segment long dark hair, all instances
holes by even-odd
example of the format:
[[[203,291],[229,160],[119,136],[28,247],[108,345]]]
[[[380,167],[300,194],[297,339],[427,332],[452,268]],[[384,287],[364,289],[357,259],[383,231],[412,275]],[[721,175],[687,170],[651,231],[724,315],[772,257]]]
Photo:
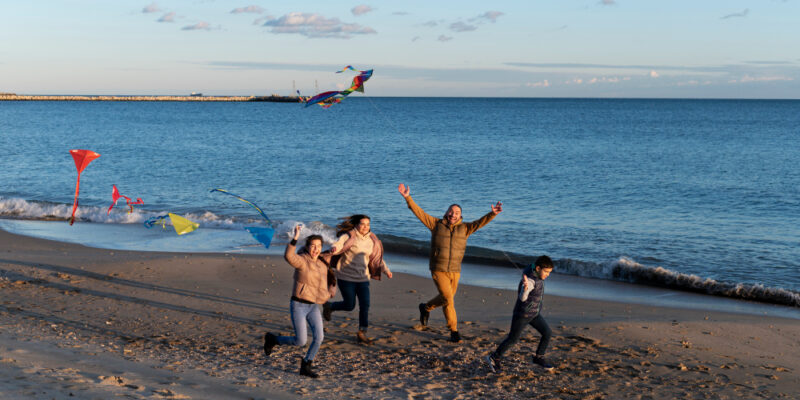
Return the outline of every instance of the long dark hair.
[[[336,237],[340,236],[356,228],[359,224],[362,219],[367,219],[371,221],[371,219],[369,216],[362,214],[356,214],[350,216],[339,218],[343,221],[336,226],[337,230]]]

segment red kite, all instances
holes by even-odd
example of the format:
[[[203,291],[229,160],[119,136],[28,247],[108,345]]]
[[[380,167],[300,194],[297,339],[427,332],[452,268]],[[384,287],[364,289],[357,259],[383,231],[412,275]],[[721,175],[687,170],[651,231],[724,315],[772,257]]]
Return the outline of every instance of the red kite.
[[[74,149],[69,151],[74,160],[78,173],[77,177],[75,195],[72,213],[70,220],[70,225],[74,224],[75,215],[78,205],[78,201],[80,178],[81,173],[92,161],[101,155],[97,153],[89,150],[80,150]]]
[[[112,194],[112,198],[113,202],[109,208],[108,207],[107,215],[110,214],[111,209],[115,206],[117,202],[120,198],[124,198],[126,201],[127,206],[128,204],[129,209],[128,213],[131,213],[133,210],[133,205],[140,205],[145,204],[141,198],[137,198],[136,201],[133,201],[128,197],[120,194],[115,184],[111,186],[113,186]]]

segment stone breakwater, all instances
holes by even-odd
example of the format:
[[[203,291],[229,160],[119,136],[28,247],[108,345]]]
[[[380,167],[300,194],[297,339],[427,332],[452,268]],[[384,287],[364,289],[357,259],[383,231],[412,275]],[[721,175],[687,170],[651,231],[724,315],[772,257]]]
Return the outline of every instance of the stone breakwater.
[[[302,101],[298,96],[280,96],[276,95],[268,96],[108,96],[104,95],[96,96],[63,95],[30,95],[0,94],[0,101],[181,101],[204,102],[250,102],[254,101],[275,102],[284,102],[297,103]]]

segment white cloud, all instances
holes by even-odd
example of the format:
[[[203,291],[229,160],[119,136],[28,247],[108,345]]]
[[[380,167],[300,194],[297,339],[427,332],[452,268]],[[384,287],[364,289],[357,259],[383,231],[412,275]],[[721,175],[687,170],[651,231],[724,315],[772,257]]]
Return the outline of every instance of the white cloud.
[[[655,70],[651,70],[649,73],[649,76],[652,78],[658,78],[660,75]]]
[[[446,36],[444,35],[440,35],[437,39],[438,41],[445,42],[449,41],[453,39],[453,37]]]
[[[482,14],[475,18],[489,20],[490,22],[495,23],[498,17],[499,17],[505,14],[504,13],[499,11],[488,11],[483,14]]]
[[[583,83],[583,79],[579,78],[572,78],[574,79],[565,82],[565,84],[577,84],[579,85]]]
[[[546,80],[540,81],[542,82],[526,83],[526,85],[524,86],[531,87],[548,87],[550,86],[549,81],[545,79]]]
[[[615,0],[601,0],[600,3],[600,4],[605,5],[614,5],[616,4]]]
[[[155,2],[147,6],[146,6],[142,9],[142,13],[153,13],[161,11]]]
[[[457,32],[462,32],[475,31],[477,28],[477,26],[467,24],[459,21],[459,22],[452,23],[449,27],[450,30]]]
[[[372,7],[371,7],[367,5],[359,5],[350,10],[354,16],[359,16],[370,12],[373,11]]]
[[[433,20],[421,24],[419,25],[426,27],[436,27],[438,24],[438,22]]]
[[[260,14],[264,12],[265,11],[262,7],[255,5],[248,5],[250,6],[236,8],[231,11],[230,13],[234,14],[249,13],[255,13]]]
[[[293,12],[278,18],[271,18],[262,25],[271,28],[270,32],[278,34],[298,34],[312,38],[338,38],[347,39],[356,34],[376,34],[375,30],[371,28],[352,23],[345,23],[336,18],[326,18],[318,14],[310,13]]]
[[[774,76],[754,77],[747,75],[743,76],[738,82],[740,83],[759,82],[785,81],[793,81],[794,79],[789,77],[779,76]],[[736,83],[736,80],[732,81]]]
[[[746,17],[749,13],[749,9],[744,9],[742,12],[738,13],[734,13],[726,15],[720,18],[721,19],[726,19],[738,17]]]
[[[211,30],[210,24],[208,22],[202,21],[193,25],[189,25],[182,28],[180,29],[185,30]]]
[[[176,14],[175,12],[170,12],[165,14],[156,21],[159,22],[166,22],[170,23],[174,22]]]
[[[587,84],[608,83],[618,83],[622,80],[630,80],[628,79],[621,79],[618,77],[607,77],[603,76],[605,77],[599,77],[601,78],[594,77],[587,81]]]

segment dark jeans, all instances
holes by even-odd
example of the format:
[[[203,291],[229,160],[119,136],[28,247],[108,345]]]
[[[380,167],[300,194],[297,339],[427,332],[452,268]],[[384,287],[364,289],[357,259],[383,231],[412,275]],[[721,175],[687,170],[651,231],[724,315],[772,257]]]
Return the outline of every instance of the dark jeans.
[[[356,296],[358,298],[359,310],[359,330],[366,331],[369,325],[368,320],[368,315],[370,303],[369,281],[363,282],[354,282],[339,279],[337,284],[344,300],[337,302],[331,304],[331,311],[345,310],[343,311],[352,311],[355,307]]]
[[[513,316],[510,331],[508,335],[493,353],[498,357],[502,357],[509,347],[517,343],[526,325],[530,325],[540,333],[541,337],[536,353],[537,356],[543,356],[547,349],[552,334],[551,330],[545,320],[540,314],[535,317],[529,318]]]

